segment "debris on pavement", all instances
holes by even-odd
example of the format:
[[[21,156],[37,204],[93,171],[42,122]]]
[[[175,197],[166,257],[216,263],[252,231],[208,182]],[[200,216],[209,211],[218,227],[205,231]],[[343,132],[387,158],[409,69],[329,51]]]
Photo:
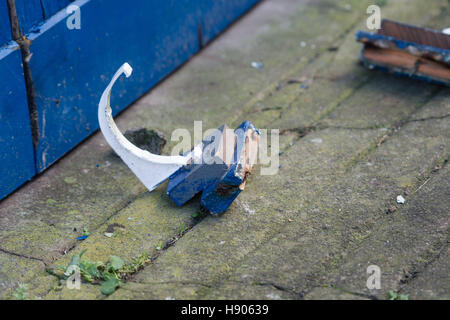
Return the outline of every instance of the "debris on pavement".
[[[202,192],[201,201],[201,205],[212,214],[219,214],[225,212],[234,200],[244,188],[248,177],[256,160],[258,141],[259,143],[259,133],[250,121],[245,121],[233,132],[229,127],[223,126],[214,134],[215,140],[211,142],[209,138],[202,142],[204,150],[210,148],[211,152],[210,154],[203,152],[202,156],[203,158],[200,164],[194,162],[182,167],[170,177],[167,193],[172,200],[178,205],[181,206],[200,192]],[[214,163],[210,163],[206,157],[214,159]]]
[[[108,225],[106,231],[106,233],[114,233],[114,232],[116,228],[120,228],[125,229],[125,226],[122,225],[117,223],[113,223],[113,224]]]
[[[250,121],[245,121],[233,131],[225,125],[218,129],[209,137],[195,146],[192,150],[184,155],[176,156],[161,156],[142,149],[130,142],[119,130],[115,124],[112,115],[109,98],[111,94],[112,87],[123,72],[128,78],[132,72],[131,66],[126,62],[119,69],[103,93],[99,102],[98,117],[100,128],[107,142],[146,187],[150,192],[169,178],[167,194],[178,206],[182,205],[202,191],[201,205],[212,214],[220,214],[226,211],[234,200],[244,188],[247,179],[256,160],[260,134]],[[105,236],[110,237],[114,234],[114,230],[106,230]],[[262,63],[251,63],[256,68],[262,67]]]
[[[396,201],[397,199],[397,203],[402,204],[404,204],[406,200],[405,199],[402,195],[398,195]]]
[[[263,69],[264,67],[263,63],[259,61],[253,61],[251,64],[252,67],[259,70]]]
[[[370,69],[376,68],[387,72],[445,85],[450,86],[450,35],[440,31],[428,29],[384,19],[383,18],[380,28],[377,33],[371,33],[364,31],[358,31],[356,35],[356,40],[364,44],[360,57],[364,65]]]
[[[126,229],[124,228],[126,227],[122,225],[117,223],[113,223],[113,224],[108,225],[106,230],[105,231],[104,235],[109,238],[113,237],[116,230],[116,228]]]

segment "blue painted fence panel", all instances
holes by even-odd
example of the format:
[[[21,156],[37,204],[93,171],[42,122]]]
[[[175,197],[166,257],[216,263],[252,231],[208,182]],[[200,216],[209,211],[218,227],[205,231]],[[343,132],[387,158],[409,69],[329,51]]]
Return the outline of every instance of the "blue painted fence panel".
[[[26,92],[21,64],[21,54],[14,42],[11,46],[0,49],[0,140],[0,199],[4,197],[35,175],[33,150],[29,120]]]
[[[72,2],[75,0],[41,0],[44,16],[47,19],[54,15],[55,14],[62,9],[66,7]]]
[[[0,199],[35,174],[34,167],[40,173],[98,128],[97,107],[100,96],[116,69],[126,60],[135,69],[131,78],[118,80],[110,101],[115,115],[151,88],[200,49],[198,30],[202,28],[203,44],[208,42],[259,0],[205,0],[201,1],[183,0],[136,0],[132,2],[119,0],[15,0],[21,28],[32,41],[30,49],[33,54],[30,64],[35,90],[39,121],[40,138],[34,158],[30,134],[23,75],[19,51],[6,55],[0,61],[0,74],[8,75],[0,79],[3,91],[0,95],[0,142],[0,157],[3,165],[0,174],[9,180],[0,182]],[[74,14],[69,15],[62,9],[71,3],[80,7],[81,19],[81,28],[69,30],[66,20]],[[0,40],[8,41],[11,37],[9,27],[1,23]],[[8,13],[5,2],[0,1],[0,19]],[[11,114],[10,104],[16,106],[15,114]],[[15,88],[12,94],[6,94],[7,88]]]
[[[122,78],[116,85],[111,101],[112,111],[116,113],[127,106],[151,88],[176,67],[185,61],[198,50],[196,17],[189,12],[190,0],[157,1],[153,0],[135,0],[132,6],[128,2],[119,0],[74,1],[81,9],[81,29],[68,29],[66,23],[67,16],[65,11],[59,13],[40,27],[41,33],[30,35],[33,57],[30,62],[35,87],[40,129],[40,138],[37,151],[37,166],[39,171],[43,170],[98,128],[97,107],[100,96],[116,69],[125,61],[129,62],[134,69],[133,75],[124,82]]]
[[[33,27],[42,22],[44,18],[41,5],[40,0],[15,0],[17,13],[19,20],[20,28],[24,34],[28,33]]]
[[[8,10],[7,6],[6,1],[0,1],[0,47],[1,47],[11,40],[11,34],[10,23],[8,14]]]

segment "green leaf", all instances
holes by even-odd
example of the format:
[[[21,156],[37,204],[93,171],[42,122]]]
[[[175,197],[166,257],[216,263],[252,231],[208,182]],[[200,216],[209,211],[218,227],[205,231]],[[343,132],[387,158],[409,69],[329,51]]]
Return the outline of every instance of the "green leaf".
[[[116,271],[122,268],[124,265],[125,264],[124,261],[120,258],[116,256],[111,256],[110,261],[110,267],[115,271]]]
[[[393,300],[397,299],[397,295],[398,296],[396,292],[392,291],[388,291],[387,295],[389,300]]]
[[[91,264],[93,265],[90,265],[87,269],[87,271],[92,277],[97,278],[97,279],[101,277],[100,271],[98,270],[97,265]]]
[[[109,295],[113,293],[119,285],[120,283],[118,279],[112,277],[108,279],[109,280],[103,282],[100,289],[103,294],[105,295]]]

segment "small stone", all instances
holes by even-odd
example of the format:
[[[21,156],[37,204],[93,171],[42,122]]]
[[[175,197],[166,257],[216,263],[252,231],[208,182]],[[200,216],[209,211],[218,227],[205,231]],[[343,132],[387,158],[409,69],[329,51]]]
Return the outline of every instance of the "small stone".
[[[446,28],[445,27],[442,31],[442,33],[449,35],[450,35],[450,27]]]
[[[113,235],[113,233],[109,233],[108,232],[104,233],[105,236],[109,238],[111,238]]]
[[[253,61],[251,64],[252,67],[256,69],[260,70],[264,68],[263,63],[259,61]]]
[[[405,199],[402,195],[398,195],[396,201],[397,199],[397,203],[402,204],[404,204],[406,200]]]

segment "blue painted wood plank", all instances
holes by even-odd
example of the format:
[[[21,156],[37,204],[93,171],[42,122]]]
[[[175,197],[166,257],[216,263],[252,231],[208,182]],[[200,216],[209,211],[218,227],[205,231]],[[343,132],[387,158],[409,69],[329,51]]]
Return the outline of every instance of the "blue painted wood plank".
[[[41,5],[40,0],[15,0],[18,18],[19,18],[19,22],[20,28],[24,34],[30,32],[33,28],[35,26],[42,22],[44,18]]]
[[[202,163],[191,163],[180,168],[175,173],[171,175],[170,180],[168,184],[167,191],[168,196],[179,206],[183,205],[197,194],[219,179],[228,171],[229,167],[225,162],[219,163],[205,164],[207,160],[205,158],[210,156],[204,151],[202,154]],[[213,138],[209,137],[200,143],[201,150],[205,150],[209,147],[212,148],[211,153],[217,154],[219,146],[218,143],[214,143]],[[222,139],[223,135],[224,129],[229,127],[221,126],[213,137],[217,139]]]
[[[228,209],[232,203],[242,191],[243,184],[246,180],[251,170],[246,171],[246,166],[243,162],[247,160],[245,157],[245,153],[250,153],[253,151],[248,150],[250,144],[245,142],[249,135],[254,139],[252,143],[256,142],[255,136],[260,134],[259,132],[250,121],[244,121],[234,132],[236,136],[236,144],[233,162],[225,175],[205,188],[202,193],[201,200],[202,206],[208,210],[212,214],[216,215],[221,214],[228,210]]]
[[[11,40],[11,33],[10,24],[7,5],[5,1],[0,1],[0,47],[1,47]]]
[[[179,206],[183,205],[197,194],[201,192],[201,205],[212,214],[217,215],[225,212],[241,192],[250,173],[256,157],[259,138],[259,132],[250,121],[245,121],[232,132],[226,125],[219,128],[214,135],[214,139],[208,138],[195,148],[202,147],[202,157],[203,161],[200,163],[190,163],[182,167],[170,176],[170,180],[167,189],[167,193],[172,200]],[[231,156],[227,158],[225,150],[231,151]],[[214,161],[211,162],[210,153],[214,155]]]
[[[21,64],[21,55],[16,43],[12,42],[10,46],[0,49],[0,143],[0,200],[28,180],[35,175],[33,150],[29,120],[26,92]]]
[[[62,9],[68,6],[74,0],[41,0],[41,2],[45,19],[48,19]]]

